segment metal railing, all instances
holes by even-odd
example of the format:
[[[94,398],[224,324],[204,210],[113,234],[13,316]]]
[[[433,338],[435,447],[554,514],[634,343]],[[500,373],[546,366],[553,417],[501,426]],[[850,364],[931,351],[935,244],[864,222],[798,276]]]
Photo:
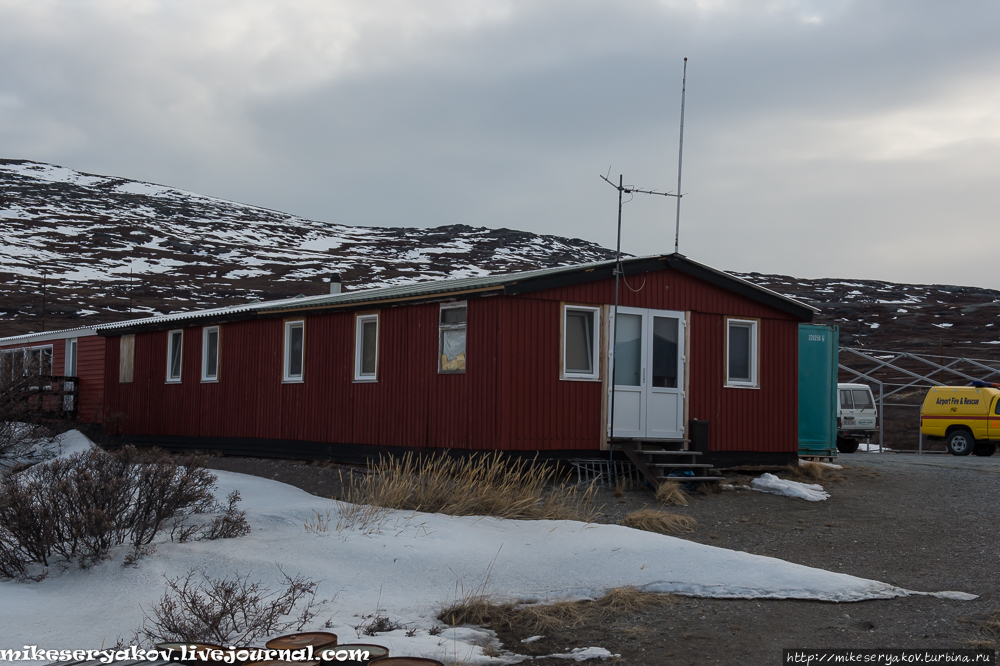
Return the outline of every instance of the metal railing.
[[[879,451],[884,441],[885,398],[899,394],[910,389],[928,389],[932,387],[951,384],[968,385],[974,381],[1000,382],[1000,360],[938,355],[897,351],[840,347],[839,352],[841,377],[848,381],[868,384],[879,389],[878,399],[879,407]],[[923,439],[921,434],[918,444],[918,452],[923,452]],[[920,405],[898,403],[889,406],[911,407]]]

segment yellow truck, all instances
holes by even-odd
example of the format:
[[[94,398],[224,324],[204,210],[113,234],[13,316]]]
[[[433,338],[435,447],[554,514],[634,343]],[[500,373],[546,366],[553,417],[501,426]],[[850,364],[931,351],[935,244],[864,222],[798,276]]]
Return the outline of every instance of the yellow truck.
[[[945,386],[933,387],[928,391],[921,408],[921,433],[931,439],[945,439],[948,451],[953,455],[964,456],[973,453],[978,456],[991,456],[996,452],[1000,434],[1000,383],[973,382],[971,387],[951,387]]]

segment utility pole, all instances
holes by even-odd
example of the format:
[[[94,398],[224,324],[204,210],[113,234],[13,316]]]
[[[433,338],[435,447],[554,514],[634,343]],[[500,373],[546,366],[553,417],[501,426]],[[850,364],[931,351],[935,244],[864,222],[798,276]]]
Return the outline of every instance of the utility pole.
[[[42,292],[41,315],[41,331],[45,333],[46,327],[46,285],[47,271],[43,267],[42,272]]]

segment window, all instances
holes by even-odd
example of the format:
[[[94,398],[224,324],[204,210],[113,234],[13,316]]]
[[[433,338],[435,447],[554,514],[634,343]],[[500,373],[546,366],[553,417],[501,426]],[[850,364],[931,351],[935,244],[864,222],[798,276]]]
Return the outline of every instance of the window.
[[[439,372],[459,374],[466,372],[466,331],[467,311],[466,302],[459,303],[444,303],[440,305],[439,324]]]
[[[120,337],[119,380],[120,383],[132,383],[134,372],[135,334],[127,334]]]
[[[218,381],[219,328],[219,326],[203,328],[202,372],[202,382],[213,382]]]
[[[568,306],[564,307],[562,327],[563,331],[562,368],[562,379],[570,379],[599,380],[599,341],[600,313],[599,308],[582,306]]]
[[[854,399],[855,408],[861,410],[874,408],[869,391],[862,389],[854,389],[852,391]]]
[[[755,320],[727,319],[727,386],[757,388],[758,384],[757,372],[758,358],[757,327],[759,323]]]
[[[854,409],[854,405],[851,393],[851,391],[847,390],[840,390],[840,403],[841,409]]]
[[[378,313],[368,315],[359,315],[356,320],[355,374],[355,381],[376,381],[378,365]]]
[[[304,320],[285,321],[284,347],[283,382],[304,382],[303,376],[304,356]]]
[[[181,329],[168,332],[167,372],[166,377],[166,382],[171,383],[177,383],[181,382],[182,362],[183,332]]]
[[[78,341],[75,337],[70,339],[66,340],[65,359],[65,375],[69,377],[77,377],[77,361]]]
[[[52,375],[52,346],[47,346],[28,349],[24,350],[24,363],[22,372],[24,376],[40,376],[47,377]]]

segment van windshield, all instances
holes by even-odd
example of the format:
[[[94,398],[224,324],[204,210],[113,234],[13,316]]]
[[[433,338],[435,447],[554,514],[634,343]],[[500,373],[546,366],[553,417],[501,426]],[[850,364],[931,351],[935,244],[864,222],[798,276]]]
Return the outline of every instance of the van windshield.
[[[869,409],[873,407],[873,403],[871,399],[870,394],[867,390],[859,389],[852,390],[856,410],[857,409]]]

